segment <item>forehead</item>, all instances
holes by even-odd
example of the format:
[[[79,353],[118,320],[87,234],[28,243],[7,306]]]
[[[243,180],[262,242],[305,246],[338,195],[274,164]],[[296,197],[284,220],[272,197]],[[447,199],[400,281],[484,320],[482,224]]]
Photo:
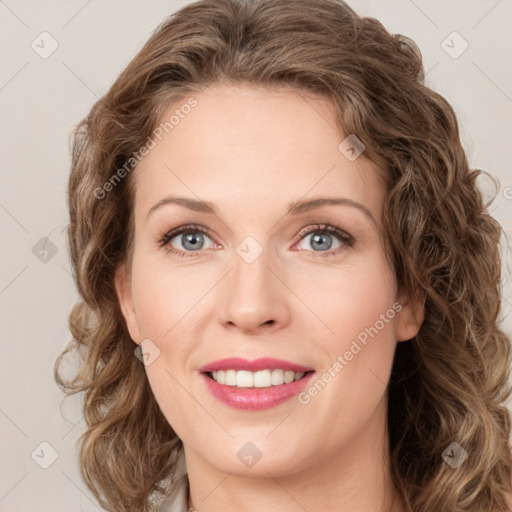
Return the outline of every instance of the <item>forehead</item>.
[[[136,182],[136,210],[146,212],[166,194],[185,195],[235,207],[241,200],[248,209],[267,209],[308,196],[329,195],[342,195],[366,204],[377,219],[384,192],[384,186],[374,165],[362,155],[352,162],[339,147],[346,135],[340,134],[336,128],[333,105],[325,98],[306,95],[290,89],[265,89],[247,86],[218,85],[192,95],[196,105],[192,108],[181,108],[190,103],[190,98],[185,98],[172,104],[160,119],[162,127],[167,122],[168,132],[164,133],[134,171]],[[169,129],[171,116],[175,120]]]

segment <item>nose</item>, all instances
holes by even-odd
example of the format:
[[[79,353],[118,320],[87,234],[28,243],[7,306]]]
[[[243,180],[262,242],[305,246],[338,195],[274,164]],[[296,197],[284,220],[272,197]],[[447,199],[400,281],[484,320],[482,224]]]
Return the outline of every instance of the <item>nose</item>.
[[[238,254],[233,255],[233,268],[225,278],[220,300],[220,306],[217,310],[221,323],[226,327],[232,329],[237,328],[244,333],[248,334],[267,333],[280,329],[289,323],[290,319],[289,301],[291,292],[285,285],[286,280],[274,263],[268,257],[266,250],[253,261],[249,262]]]

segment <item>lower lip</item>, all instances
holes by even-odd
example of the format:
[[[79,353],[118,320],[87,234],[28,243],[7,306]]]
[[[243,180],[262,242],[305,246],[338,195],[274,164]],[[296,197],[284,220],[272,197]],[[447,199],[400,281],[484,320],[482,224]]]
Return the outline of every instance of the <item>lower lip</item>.
[[[222,385],[212,379],[203,373],[201,375],[205,382],[208,389],[214,397],[233,408],[245,410],[262,410],[271,408],[277,406],[301,392],[307,385],[315,372],[311,372],[300,379],[291,383],[263,388],[239,388],[235,386]]]

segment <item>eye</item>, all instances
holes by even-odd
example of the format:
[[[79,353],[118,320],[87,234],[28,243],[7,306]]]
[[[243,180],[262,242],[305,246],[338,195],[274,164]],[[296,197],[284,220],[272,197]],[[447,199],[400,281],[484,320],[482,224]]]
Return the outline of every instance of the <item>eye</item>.
[[[205,248],[205,239],[212,241],[209,235],[212,233],[206,228],[195,225],[185,225],[172,230],[164,235],[159,241],[159,247],[165,247],[170,252],[175,253],[180,257],[196,257],[201,250]],[[175,244],[179,247],[174,247]]]
[[[303,240],[306,240],[309,236],[309,241],[305,244],[310,247],[301,248],[298,244],[299,250],[312,250],[312,251],[320,254],[317,255],[323,257],[337,254],[345,248],[353,246],[354,242],[353,237],[338,227],[326,224],[307,227],[297,235]],[[333,238],[337,238],[339,242],[339,245],[333,249]]]
[[[297,237],[302,241],[310,236],[308,244],[312,249],[308,247],[300,247],[300,244],[296,244],[300,251],[310,251],[321,257],[335,255],[347,248],[353,246],[354,242],[353,237],[338,227],[327,224],[311,226],[302,230]],[[203,254],[203,249],[214,248],[211,246],[205,248],[205,240],[208,239],[213,244],[215,244],[211,238],[212,234],[208,228],[196,225],[185,225],[174,229],[168,232],[161,237],[158,242],[159,247],[165,247],[168,252],[176,254],[179,257],[197,257]],[[339,246],[332,249],[333,238],[338,239]]]

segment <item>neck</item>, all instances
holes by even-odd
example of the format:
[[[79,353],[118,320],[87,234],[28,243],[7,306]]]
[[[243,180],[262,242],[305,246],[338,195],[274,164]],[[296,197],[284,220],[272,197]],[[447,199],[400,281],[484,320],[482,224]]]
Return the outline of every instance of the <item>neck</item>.
[[[200,512],[233,512],[241,510],[262,510],[286,512],[297,512],[301,510],[321,510],[325,512],[338,512],[343,509],[352,512],[402,512],[403,505],[392,482],[388,465],[387,402],[385,397],[364,430],[359,431],[335,452],[330,452],[313,463],[289,474],[275,476],[272,471],[261,471],[253,478],[219,471],[197,453],[185,446],[185,456],[190,488],[189,507]]]

